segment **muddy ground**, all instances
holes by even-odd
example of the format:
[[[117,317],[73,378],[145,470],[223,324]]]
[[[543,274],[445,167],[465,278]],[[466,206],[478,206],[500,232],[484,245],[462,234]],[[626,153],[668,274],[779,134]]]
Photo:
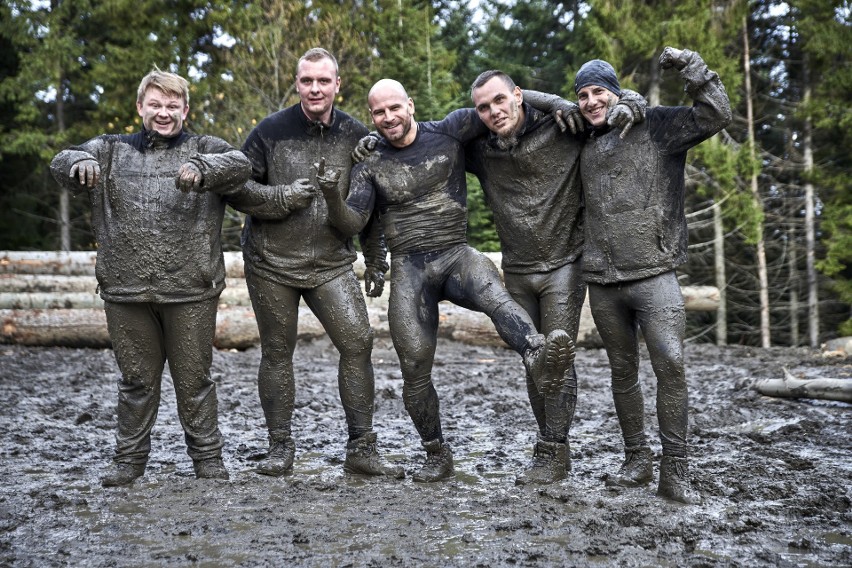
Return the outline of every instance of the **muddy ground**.
[[[440,341],[434,377],[441,399],[445,430],[456,456],[457,475],[450,481],[429,485],[415,484],[409,476],[424,457],[401,400],[402,381],[389,340],[378,339],[375,351],[377,406],[375,422],[382,449],[410,473],[404,481],[349,477],[342,472],[345,428],[336,388],[336,352],[322,339],[300,344],[296,358],[298,389],[295,433],[298,457],[293,475],[277,479],[253,474],[253,465],[266,449],[265,429],[254,385],[260,350],[215,352],[214,366],[230,481],[195,481],[175,411],[174,396],[168,376],[146,475],[128,488],[102,489],[97,480],[113,449],[116,366],[111,350],[0,346],[0,566],[692,566],[852,566],[852,407],[845,403],[765,398],[749,388],[752,378],[780,377],[785,366],[796,376],[852,377],[852,361],[800,349],[762,349],[695,345],[687,347],[693,477],[706,502],[699,506],[681,506],[654,497],[655,486],[613,493],[604,487],[604,475],[617,469],[623,452],[608,386],[608,367],[602,350],[580,349],[577,359],[582,389],[571,437],[573,472],[565,482],[544,488],[515,487],[514,478],[529,460],[535,431],[517,356],[509,350]],[[646,356],[642,367],[650,431],[656,440],[655,389]]]

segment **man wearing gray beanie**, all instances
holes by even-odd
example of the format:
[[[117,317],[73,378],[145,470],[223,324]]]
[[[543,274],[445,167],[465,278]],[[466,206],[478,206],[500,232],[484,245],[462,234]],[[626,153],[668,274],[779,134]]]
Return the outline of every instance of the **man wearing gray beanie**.
[[[702,500],[690,484],[687,467],[687,425],[688,397],[683,358],[685,327],[684,305],[675,269],[687,260],[687,226],[684,211],[684,171],[687,151],[722,130],[732,120],[729,99],[719,78],[694,51],[666,47],[660,58],[661,68],[678,70],[694,103],[692,107],[655,107],[647,109],[645,120],[625,135],[612,128],[606,120],[621,90],[613,67],[604,61],[592,60],[581,67],[574,82],[581,113],[592,129],[581,155],[580,165],[585,204],[585,236],[582,273],[588,285],[591,310],[611,365],[613,398],[625,445],[625,459],[618,473],[607,477],[606,484],[611,487],[636,487],[653,481],[652,453],[645,434],[643,397],[638,375],[639,365],[638,330],[642,331],[657,380],[657,408],[662,449],[658,496],[694,505]]]

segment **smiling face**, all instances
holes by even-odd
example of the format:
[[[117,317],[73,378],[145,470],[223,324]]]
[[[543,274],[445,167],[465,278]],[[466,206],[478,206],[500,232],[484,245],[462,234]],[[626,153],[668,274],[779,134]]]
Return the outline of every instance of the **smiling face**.
[[[296,79],[296,87],[299,94],[302,108],[306,116],[313,120],[318,120],[326,124],[330,122],[331,112],[335,98],[340,88],[340,78],[337,74],[337,70],[333,61],[326,57],[315,61],[303,60],[298,64]]]
[[[137,101],[137,111],[142,120],[143,126],[150,131],[155,131],[164,137],[170,138],[178,135],[181,131],[189,110],[188,106],[181,96],[168,94],[155,87],[150,87],[146,91],[142,102]]]
[[[368,98],[370,115],[379,133],[395,147],[400,148],[407,146],[413,142],[416,137],[413,116],[415,111],[413,100],[407,96],[403,89],[394,82],[388,82],[380,81],[371,91]]]
[[[522,94],[521,89],[516,86],[512,89],[499,77],[493,77],[480,87],[474,89],[472,93],[473,103],[480,118],[487,127],[499,137],[507,137],[514,133],[521,124],[523,119]]]
[[[614,106],[618,98],[613,92],[601,86],[591,85],[581,88],[577,94],[580,110],[582,115],[592,126],[597,127],[602,126],[606,121],[607,109]]]

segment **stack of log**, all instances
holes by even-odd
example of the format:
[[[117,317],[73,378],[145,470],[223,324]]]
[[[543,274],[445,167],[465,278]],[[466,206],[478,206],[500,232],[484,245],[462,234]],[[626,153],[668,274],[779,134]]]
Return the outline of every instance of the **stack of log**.
[[[0,342],[43,346],[110,347],[102,301],[96,292],[95,267],[95,252],[58,252],[52,251],[30,252],[0,251],[0,320],[2,324]],[[257,327],[246,287],[241,253],[229,252],[225,254],[227,286],[220,298],[215,345],[221,349],[242,349],[259,344]],[[439,336],[472,344],[487,345],[504,345],[487,316],[442,302]],[[714,311],[718,308],[718,290],[714,287],[683,287],[687,310]],[[370,320],[377,337],[389,337],[387,314],[389,285],[385,285],[385,294],[379,298],[366,298]],[[305,339],[320,337],[325,333],[319,322],[306,306],[302,304],[299,311],[299,337]],[[578,345],[599,347],[600,343],[587,302],[582,311]],[[359,256],[355,264],[356,274],[362,279],[364,268],[363,258]],[[492,253],[490,257],[500,267],[500,255]]]

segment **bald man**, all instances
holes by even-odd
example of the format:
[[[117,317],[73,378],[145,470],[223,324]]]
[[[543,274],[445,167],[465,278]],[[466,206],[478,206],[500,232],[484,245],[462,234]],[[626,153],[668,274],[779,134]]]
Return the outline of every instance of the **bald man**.
[[[329,221],[344,234],[354,235],[364,227],[375,210],[379,214],[391,255],[391,291],[389,309],[389,328],[402,367],[405,406],[419,434],[427,454],[424,466],[412,476],[415,481],[428,482],[441,480],[453,475],[453,454],[442,433],[438,398],[431,375],[437,340],[439,302],[443,300],[489,315],[503,341],[521,355],[528,371],[545,396],[558,396],[574,356],[574,344],[564,330],[553,330],[547,337],[538,333],[528,313],[512,299],[502,283],[495,265],[484,255],[466,244],[467,217],[464,144],[488,131],[471,108],[450,113],[443,121],[415,122],[415,105],[400,82],[384,78],[373,86],[367,98],[373,123],[382,137],[370,157],[353,168],[348,196],[344,202],[339,193],[323,191],[329,208]]]

